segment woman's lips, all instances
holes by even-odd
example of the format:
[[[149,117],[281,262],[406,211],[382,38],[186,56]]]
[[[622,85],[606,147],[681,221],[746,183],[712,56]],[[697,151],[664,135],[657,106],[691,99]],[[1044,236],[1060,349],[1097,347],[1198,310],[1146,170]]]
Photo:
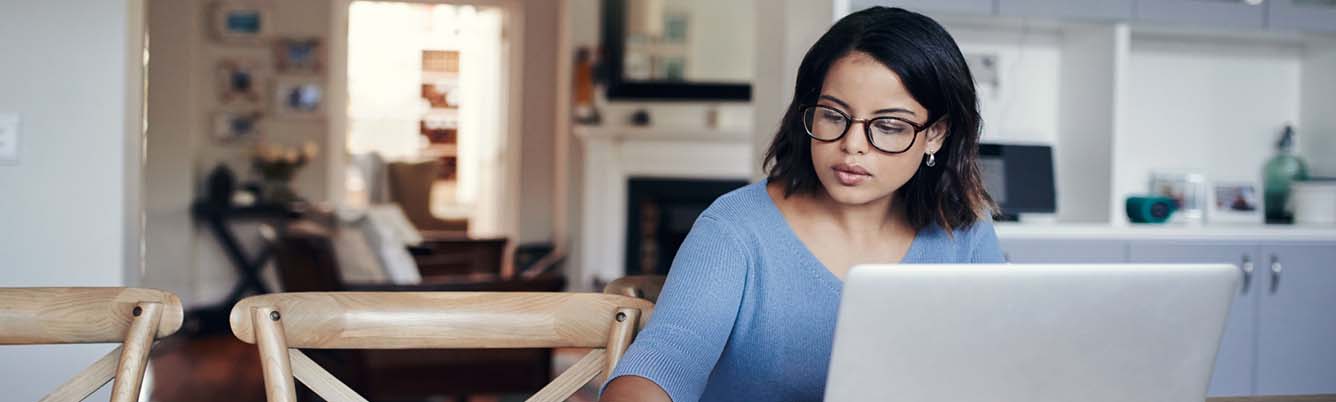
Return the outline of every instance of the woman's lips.
[[[873,176],[865,169],[857,165],[845,164],[839,164],[832,167],[836,174],[837,179],[843,186],[855,186],[864,182]]]

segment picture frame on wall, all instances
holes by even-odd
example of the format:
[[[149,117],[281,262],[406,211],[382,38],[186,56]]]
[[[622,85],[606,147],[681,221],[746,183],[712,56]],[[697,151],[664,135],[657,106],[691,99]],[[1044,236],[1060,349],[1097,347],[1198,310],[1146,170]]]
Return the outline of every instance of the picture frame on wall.
[[[280,38],[275,40],[273,46],[277,68],[280,73],[317,74],[324,70],[325,51],[321,38]]]
[[[279,78],[276,83],[274,94],[275,115],[280,117],[297,118],[318,118],[324,115],[326,93],[323,80],[317,77],[296,77],[288,76]]]
[[[264,85],[267,80],[265,71],[257,60],[250,59],[226,59],[219,61],[217,69],[217,78],[220,104],[227,106],[238,106],[248,108],[258,108],[262,106],[264,101]]]
[[[262,113],[256,109],[246,111],[222,111],[215,114],[213,122],[212,133],[213,139],[219,143],[230,144],[244,141],[259,136],[259,126]]]
[[[1166,172],[1153,172],[1150,182],[1150,193],[1173,199],[1177,204],[1177,208],[1169,222],[1182,223],[1202,223],[1204,216],[1208,198],[1205,179],[1203,175],[1196,173]]]
[[[1212,184],[1212,190],[1210,194],[1211,201],[1209,205],[1207,219],[1213,223],[1263,223],[1262,206],[1257,184],[1245,181],[1220,181]]]
[[[218,42],[236,44],[258,44],[269,35],[272,15],[269,7],[262,1],[223,0],[213,3],[210,10],[210,24],[213,36]]]

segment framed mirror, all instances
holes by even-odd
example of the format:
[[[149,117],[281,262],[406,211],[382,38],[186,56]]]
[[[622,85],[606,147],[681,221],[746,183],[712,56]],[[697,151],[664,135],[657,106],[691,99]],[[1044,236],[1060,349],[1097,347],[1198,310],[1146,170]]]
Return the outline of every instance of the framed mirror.
[[[607,98],[614,100],[683,100],[750,101],[754,70],[755,0],[710,1],[706,0],[603,0],[603,41],[607,65]]]

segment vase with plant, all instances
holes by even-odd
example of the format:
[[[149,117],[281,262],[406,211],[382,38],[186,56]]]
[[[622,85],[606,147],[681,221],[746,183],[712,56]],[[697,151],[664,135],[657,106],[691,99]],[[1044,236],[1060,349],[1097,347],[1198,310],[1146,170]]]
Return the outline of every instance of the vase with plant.
[[[291,188],[291,183],[296,174],[302,167],[316,156],[318,150],[315,144],[309,142],[300,147],[291,147],[278,144],[261,143],[257,145],[252,156],[252,167],[261,177],[259,196],[264,203],[289,203],[301,200]]]

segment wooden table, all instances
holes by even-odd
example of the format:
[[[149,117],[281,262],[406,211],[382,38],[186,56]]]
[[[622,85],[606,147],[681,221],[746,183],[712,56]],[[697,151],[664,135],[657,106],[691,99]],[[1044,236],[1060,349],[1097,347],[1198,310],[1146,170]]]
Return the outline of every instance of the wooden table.
[[[1336,402],[1336,395],[1308,395],[1304,396],[1268,396],[1246,397],[1227,397],[1207,398],[1206,402]]]

